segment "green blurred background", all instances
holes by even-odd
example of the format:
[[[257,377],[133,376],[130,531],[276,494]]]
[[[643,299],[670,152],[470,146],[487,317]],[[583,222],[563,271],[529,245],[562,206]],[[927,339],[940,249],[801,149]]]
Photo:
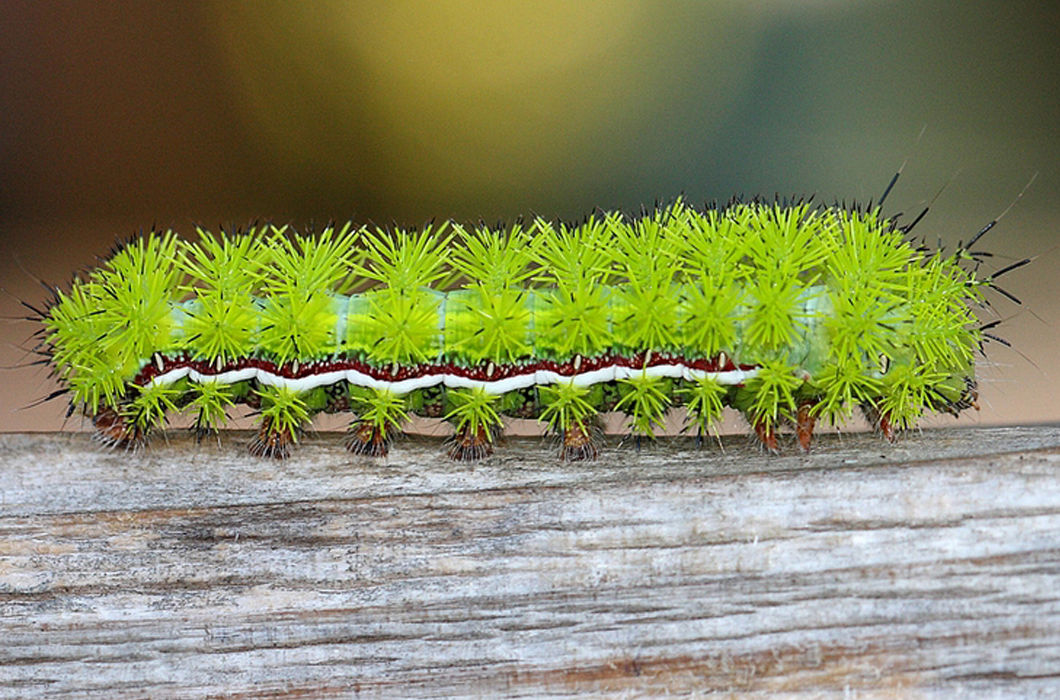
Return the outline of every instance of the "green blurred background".
[[[943,188],[918,233],[954,244],[1006,209],[1036,171],[1039,178],[986,242],[996,268],[1023,257],[1039,256],[1034,265],[1005,278],[1005,287],[1025,301],[1023,307],[995,298],[1014,352],[993,344],[981,369],[983,410],[966,421],[990,424],[1060,420],[1057,319],[1060,315],[1057,244],[1060,138],[1060,12],[1053,3],[940,1],[540,2],[13,2],[0,5],[0,263],[4,316],[19,316],[18,298],[38,305],[48,296],[33,277],[61,284],[109,250],[115,240],[153,225],[192,234],[195,226],[244,225],[255,220],[318,226],[332,219],[417,225],[431,218],[506,220],[531,213],[573,220],[598,207],[634,210],[683,193],[693,201],[725,200],[735,194],[815,194],[821,200],[877,198],[899,164],[910,158],[888,209],[916,213]],[[0,430],[54,430],[63,426],[63,401],[25,408],[54,388],[42,367],[4,371]],[[0,355],[5,366],[24,362],[33,324],[7,321]]]

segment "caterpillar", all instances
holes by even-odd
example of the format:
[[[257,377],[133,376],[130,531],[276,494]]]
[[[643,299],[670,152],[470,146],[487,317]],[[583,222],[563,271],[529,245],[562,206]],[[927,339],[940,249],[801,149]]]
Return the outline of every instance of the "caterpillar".
[[[700,439],[714,428],[726,406],[743,413],[764,448],[777,452],[779,433],[793,428],[799,446],[808,451],[817,421],[842,424],[858,407],[890,441],[928,412],[958,413],[976,405],[975,355],[996,322],[981,325],[973,311],[1001,271],[984,277],[972,246],[993,224],[950,254],[911,241],[908,227],[883,214],[878,204],[817,206],[810,201],[738,201],[699,208],[680,200],[636,216],[601,211],[574,225],[536,218],[506,226],[468,226],[449,222],[413,229],[331,225],[314,234],[268,225],[230,233],[197,230],[197,240],[184,240],[171,231],[151,231],[127,242],[99,267],[77,277],[40,312],[40,347],[71,406],[92,420],[98,437],[109,446],[139,447],[177,411],[189,414],[198,437],[218,432],[237,403],[258,411],[258,430],[249,447],[256,455],[285,458],[317,412],[352,413],[344,444],[355,454],[385,456],[411,414],[445,419],[454,426],[447,453],[456,460],[479,459],[492,453],[507,416],[538,419],[558,438],[561,460],[596,458],[595,420],[600,412],[621,411],[633,436],[653,439],[671,407],[684,406],[687,431]]]

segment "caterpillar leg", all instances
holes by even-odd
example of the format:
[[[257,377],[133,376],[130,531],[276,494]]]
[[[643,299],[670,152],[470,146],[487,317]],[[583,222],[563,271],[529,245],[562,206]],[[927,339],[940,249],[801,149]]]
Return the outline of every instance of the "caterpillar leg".
[[[573,424],[565,429],[562,434],[562,444],[560,456],[562,461],[591,461],[597,458],[599,451],[591,428],[578,424]]]
[[[401,425],[409,419],[406,410],[406,399],[402,396],[385,389],[373,389],[368,391],[358,390],[352,397],[351,403],[359,412],[359,419],[354,421],[348,429],[345,441],[346,449],[355,454],[374,457],[383,457],[387,455],[391,444],[401,432]]]
[[[816,417],[812,413],[812,404],[805,403],[799,405],[796,415],[796,433],[799,444],[805,453],[809,453],[816,421]]]
[[[303,432],[303,427],[312,419],[303,394],[285,387],[265,387],[258,392],[261,397],[261,421],[258,433],[249,446],[250,452],[256,456],[285,459],[290,455],[291,447]]]
[[[287,459],[290,455],[292,445],[298,440],[291,430],[284,429],[274,424],[273,420],[267,417],[262,422],[256,435],[249,445],[249,450],[254,456],[281,459]]]
[[[481,388],[466,390],[455,390],[448,392],[447,397],[452,408],[444,417],[454,424],[455,433],[449,442],[448,454],[450,458],[459,461],[471,461],[485,458],[492,454],[496,439],[504,429],[504,424],[495,407],[499,397],[487,393]]]
[[[134,451],[142,448],[146,445],[148,437],[148,431],[139,427],[134,421],[130,421],[124,414],[110,407],[104,407],[91,418],[95,430],[94,439],[105,447],[115,449],[119,448]]]
[[[763,421],[756,421],[753,426],[755,433],[764,449],[770,453],[775,455],[779,454],[779,449],[775,427]]]
[[[897,431],[896,427],[888,415],[882,412],[875,405],[867,404],[862,406],[862,410],[865,417],[872,427],[874,432],[881,435],[889,442],[893,443],[897,441]]]
[[[175,386],[149,385],[132,385],[125,400],[117,407],[102,406],[92,418],[96,433],[96,439],[105,446],[115,448],[119,447],[129,450],[136,450],[145,446],[150,435],[154,430],[164,424],[168,412],[176,411],[179,391]]]
[[[878,423],[878,430],[889,442],[893,443],[897,441],[897,433],[894,426],[886,415],[880,415]]]
[[[380,427],[371,421],[365,420],[356,420],[349,426],[344,442],[347,450],[354,454],[372,457],[386,457],[396,436],[400,433],[400,428],[396,425]]]
[[[544,407],[540,413],[539,418],[548,425],[549,432],[558,437],[560,444],[560,458],[564,461],[593,460],[599,455],[595,439],[597,430],[596,421],[596,405],[603,393],[602,386],[594,397],[588,388],[576,386],[572,381],[551,386],[545,386],[540,389],[540,394]]]
[[[492,455],[496,437],[499,431],[492,430],[484,426],[473,428],[468,425],[460,427],[448,443],[448,456],[455,461],[476,461]]]

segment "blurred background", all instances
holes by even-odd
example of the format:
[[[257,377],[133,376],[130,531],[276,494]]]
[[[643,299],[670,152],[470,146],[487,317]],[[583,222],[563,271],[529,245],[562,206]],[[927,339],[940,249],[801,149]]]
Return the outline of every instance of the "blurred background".
[[[407,2],[25,2],[6,0],[0,7],[0,273],[2,316],[23,316],[20,299],[39,306],[48,296],[38,279],[61,285],[109,251],[116,240],[155,225],[193,236],[195,226],[239,226],[258,220],[317,227],[331,220],[418,225],[432,218],[497,221],[528,214],[576,219],[598,207],[632,210],[683,194],[693,201],[725,200],[733,195],[814,194],[822,201],[877,198],[901,162],[909,160],[887,209],[912,215],[932,202],[918,233],[953,245],[1002,212],[1037,171],[1038,179],[980,247],[994,252],[993,269],[1035,255],[1035,263],[1004,278],[1004,287],[1024,301],[1022,307],[993,296],[1012,350],[993,343],[980,371],[983,410],[962,420],[982,424],[1060,422],[1058,231],[1060,224],[1060,40],[1060,9],[1042,2],[758,0],[678,2],[461,1]],[[63,421],[64,400],[31,406],[55,388],[43,367],[0,370],[0,431],[78,429],[80,420]],[[6,367],[26,362],[34,324],[5,320],[0,360]]]

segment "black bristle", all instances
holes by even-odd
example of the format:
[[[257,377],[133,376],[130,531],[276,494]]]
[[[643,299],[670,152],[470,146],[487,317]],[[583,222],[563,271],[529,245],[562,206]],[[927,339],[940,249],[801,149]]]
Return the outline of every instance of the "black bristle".
[[[995,280],[999,277],[1009,272],[1019,268],[1032,262],[1032,258],[1027,258],[1007,266],[998,271],[994,272],[989,278],[991,280]]]

